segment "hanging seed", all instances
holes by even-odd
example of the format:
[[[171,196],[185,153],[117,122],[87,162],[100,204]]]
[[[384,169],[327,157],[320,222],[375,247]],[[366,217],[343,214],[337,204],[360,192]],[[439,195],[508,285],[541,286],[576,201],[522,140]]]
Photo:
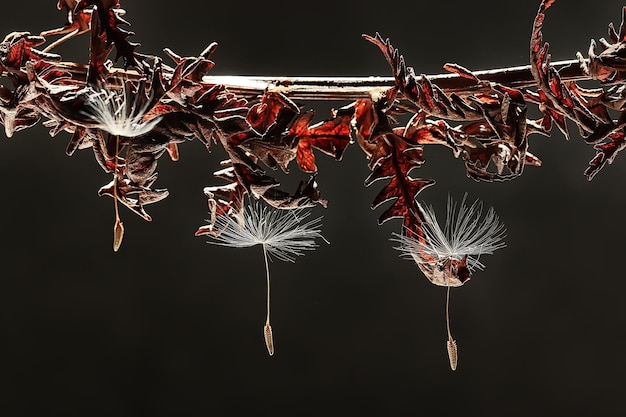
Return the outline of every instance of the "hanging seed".
[[[124,234],[124,227],[122,221],[118,218],[115,223],[114,228],[114,233],[113,248],[114,252],[117,252],[121,246]]]
[[[451,368],[454,372],[455,369],[456,371],[458,359],[458,354],[456,341],[451,338],[449,338],[447,342],[447,349]]]
[[[274,345],[272,329],[269,323],[270,322],[267,322],[264,328],[264,336],[265,342],[268,352],[270,356],[273,356],[274,352]]]

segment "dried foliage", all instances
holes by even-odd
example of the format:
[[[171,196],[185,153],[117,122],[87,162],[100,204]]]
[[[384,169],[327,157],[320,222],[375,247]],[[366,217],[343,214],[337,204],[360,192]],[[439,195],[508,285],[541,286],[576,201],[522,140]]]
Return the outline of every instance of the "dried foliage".
[[[213,218],[220,214],[240,215],[242,198],[248,194],[284,209],[326,204],[315,181],[317,170],[315,150],[339,160],[354,139],[367,156],[372,173],[366,181],[367,186],[379,180],[387,181],[372,204],[376,207],[390,202],[378,219],[380,223],[396,217],[403,220],[403,233],[423,239],[424,214],[415,197],[435,181],[410,175],[423,164],[423,148],[427,145],[443,145],[464,161],[468,177],[483,181],[506,181],[521,175],[526,165],[539,166],[542,162],[528,150],[530,134],[549,135],[553,124],[569,139],[568,119],[597,151],[585,173],[590,180],[624,148],[626,117],[624,110],[624,42],[626,35],[623,20],[618,30],[609,25],[610,41],[600,39],[601,53],[596,53],[596,42],[592,40],[587,60],[579,54],[580,72],[601,85],[595,89],[584,89],[573,81],[563,80],[553,65],[541,32],[546,12],[554,1],[542,1],[536,17],[530,43],[530,72],[534,81],[530,87],[510,87],[516,81],[494,82],[456,64],[447,64],[443,67],[465,82],[467,88],[449,92],[406,64],[402,55],[389,41],[378,34],[363,37],[378,47],[390,66],[395,85],[332,111],[327,119],[314,123],[314,113],[289,98],[288,89],[264,92],[252,97],[235,94],[227,85],[207,83],[203,78],[215,66],[211,58],[218,44],[213,43],[196,57],[182,57],[168,49],[164,50],[174,65],[165,65],[160,57],[139,54],[138,45],[128,39],[134,34],[123,28],[128,25],[118,0],[61,0],[56,6],[67,13],[66,24],[36,36],[23,32],[9,34],[0,45],[0,62],[4,77],[14,85],[0,87],[0,113],[7,137],[42,120],[53,137],[63,130],[72,134],[66,152],[71,155],[78,149],[91,148],[104,171],[113,174],[115,180],[101,188],[100,194],[112,196],[147,220],[151,220],[144,207],[167,196],[166,190],[152,188],[157,178],[157,161],[164,153],[177,160],[179,144],[196,138],[208,148],[219,144],[229,154],[223,169],[214,174],[225,183],[205,188]],[[141,134],[110,132],[94,115],[92,102],[99,94],[107,97],[120,88],[136,99],[130,130]],[[62,63],[61,57],[50,52],[58,43],[89,30],[90,34],[90,61],[86,72],[74,64]],[[267,169],[289,172],[292,160],[306,177],[295,192],[285,192]],[[529,105],[537,105],[544,116],[535,121],[527,117]],[[121,71],[112,66],[120,59],[135,72]],[[49,36],[64,36],[41,51]],[[412,115],[406,126],[398,125],[399,115]],[[196,234],[205,234],[208,226],[201,227]]]
[[[132,42],[119,0],[60,0],[56,6],[67,14],[65,25],[34,36],[27,32],[9,33],[0,45],[0,72],[9,85],[0,86],[0,118],[8,137],[43,120],[53,137],[64,131],[70,134],[66,153],[71,156],[77,149],[91,149],[102,169],[114,179],[100,189],[100,195],[108,195],[143,218],[151,220],[144,207],[168,196],[167,190],[155,188],[158,158],[166,154],[176,161],[180,144],[196,139],[209,148],[220,145],[229,156],[215,176],[223,183],[204,188],[209,201],[210,222],[197,230],[197,235],[211,234],[219,216],[240,216],[245,195],[263,200],[274,208],[287,209],[326,205],[316,181],[318,151],[339,161],[350,144],[356,141],[366,155],[371,173],[365,185],[386,181],[372,204],[375,208],[388,203],[379,218],[379,224],[394,218],[402,219],[401,234],[419,243],[416,248],[429,244],[424,227],[429,220],[415,198],[425,188],[435,184],[433,179],[416,177],[412,172],[424,163],[424,146],[443,145],[464,162],[468,177],[478,181],[508,181],[523,174],[525,166],[540,166],[542,161],[530,152],[530,134],[549,136],[554,125],[569,139],[568,124],[575,126],[596,152],[584,174],[590,180],[626,146],[626,52],[626,7],[622,11],[622,22],[617,30],[611,23],[608,40],[592,42],[586,59],[580,53],[576,62],[582,79],[597,80],[598,87],[590,90],[567,78],[551,62],[548,43],[543,41],[542,30],[546,13],[555,0],[542,0],[536,16],[530,41],[530,83],[520,84],[513,73],[503,69],[497,81],[452,63],[444,66],[464,88],[446,89],[406,64],[401,52],[379,34],[363,36],[380,50],[391,67],[394,84],[384,90],[372,88],[371,94],[333,111],[325,119],[314,123],[315,114],[289,96],[289,88],[263,91],[254,96],[238,94],[229,85],[204,81],[214,65],[212,58],[218,44],[212,43],[196,57],[183,57],[170,50],[164,50],[173,64],[165,64],[160,57],[140,54],[138,43]],[[119,131],[108,129],[94,110],[95,97],[111,100],[133,98],[134,102]],[[90,59],[87,68],[65,62],[51,51],[59,44],[88,31],[90,35]],[[271,169],[288,173],[295,165],[304,178],[294,192],[282,190]],[[543,116],[536,120],[528,119],[530,105],[537,106]],[[115,228],[116,249],[121,242],[121,227]],[[51,36],[63,37],[45,46]],[[124,70],[113,67],[121,59]],[[127,112],[113,105],[112,112]],[[462,283],[470,276],[455,276]]]

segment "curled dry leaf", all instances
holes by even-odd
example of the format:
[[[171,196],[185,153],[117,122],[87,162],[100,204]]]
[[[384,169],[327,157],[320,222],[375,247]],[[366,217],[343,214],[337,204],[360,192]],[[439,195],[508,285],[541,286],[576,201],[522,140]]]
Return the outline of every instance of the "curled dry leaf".
[[[564,68],[552,64],[548,43],[543,41],[542,30],[548,10],[556,0],[542,0],[535,19],[530,42],[530,68],[527,80],[515,69],[475,72],[452,62],[444,65],[449,77],[428,77],[413,70],[392,43],[378,34],[363,37],[377,47],[390,65],[394,85],[372,87],[369,97],[359,96],[358,100],[331,112],[328,118],[314,123],[314,114],[290,96],[291,82],[271,83],[254,94],[234,92],[237,86],[207,81],[217,44],[213,42],[197,56],[183,57],[168,49],[164,50],[175,66],[166,66],[160,57],[139,54],[127,26],[119,0],[58,0],[57,8],[64,11],[65,24],[38,36],[25,32],[11,32],[0,44],[0,72],[12,85],[0,86],[0,119],[8,137],[43,120],[53,137],[65,131],[72,136],[65,152],[72,156],[77,149],[91,148],[100,167],[115,179],[99,190],[100,195],[109,195],[146,220],[151,220],[144,207],[169,195],[166,189],[152,189],[157,177],[157,161],[165,152],[177,161],[181,144],[197,138],[208,150],[221,145],[228,157],[215,176],[226,184],[206,187],[210,215],[209,224],[199,228],[196,235],[219,236],[228,226],[220,221],[244,216],[244,197],[260,198],[273,208],[297,210],[319,204],[325,206],[317,181],[316,150],[340,161],[354,138],[366,155],[371,174],[364,183],[386,182],[372,203],[374,208],[388,204],[379,217],[380,224],[394,218],[402,218],[401,245],[433,283],[449,287],[462,285],[474,270],[483,268],[478,257],[502,247],[503,229],[491,211],[481,221],[476,207],[462,208],[447,229],[439,227],[432,210],[422,208],[415,198],[435,180],[413,176],[413,170],[423,166],[426,146],[437,145],[448,147],[454,157],[463,160],[468,177],[484,181],[504,181],[521,176],[526,165],[539,166],[542,162],[530,152],[529,135],[549,135],[554,124],[569,140],[568,120],[576,126],[584,140],[597,150],[585,173],[590,180],[626,146],[626,58],[626,8],[622,8],[622,22],[618,30],[609,24],[609,40],[591,41],[587,60],[579,53],[580,73],[567,79]],[[83,32],[90,32],[89,68],[61,62],[61,56],[48,52],[57,45]],[[270,171],[278,169],[287,173],[293,160],[306,176],[294,192],[285,192]],[[125,230],[118,216],[114,228],[114,249],[119,249]],[[448,347],[451,367],[456,369],[456,344],[449,334]],[[267,326],[264,332],[269,353],[274,353],[268,308]],[[599,81],[599,88],[585,89],[577,81],[580,77]],[[537,121],[528,118],[530,104],[536,104],[542,115]],[[329,82],[324,82],[316,99],[327,99]],[[110,124],[92,110],[105,108]],[[124,116],[124,130],[115,126],[118,113]],[[112,68],[120,57],[129,71]],[[105,99],[99,106],[89,105],[89,97]],[[64,36],[46,47],[46,36]],[[122,97],[116,93],[121,84],[129,88]],[[445,88],[440,82],[454,82],[457,88]],[[112,63],[108,58],[114,49],[116,54]]]

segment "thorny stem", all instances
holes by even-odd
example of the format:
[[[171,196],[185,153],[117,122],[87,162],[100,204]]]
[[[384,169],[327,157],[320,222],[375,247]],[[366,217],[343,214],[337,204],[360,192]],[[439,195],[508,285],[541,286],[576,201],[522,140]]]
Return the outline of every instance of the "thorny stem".
[[[246,76],[204,76],[202,82],[212,85],[224,85],[228,90],[245,98],[252,98],[269,91],[281,92],[293,99],[310,100],[352,100],[362,98],[370,98],[374,92],[386,90],[396,85],[394,78],[374,76],[364,77],[300,77],[278,76],[274,77]],[[475,71],[472,73],[483,82],[493,82],[515,88],[528,88],[536,85],[529,65]],[[454,93],[461,95],[475,94],[484,91],[489,91],[489,85],[484,85],[454,73],[426,75],[431,82],[439,87],[446,93]],[[554,62],[550,64],[557,71],[564,82],[587,80],[591,79],[581,68],[581,63],[578,59]],[[79,80],[87,75],[87,66],[71,62],[63,62],[54,64],[71,73]],[[124,79],[140,79],[141,75],[135,71],[112,68],[109,72],[109,77]],[[163,66],[164,78],[172,77],[173,68]],[[6,72],[2,71],[0,75],[5,76]]]
[[[270,356],[273,356],[274,352],[274,346],[272,329],[270,323],[270,276],[269,265],[266,246],[264,242],[262,246],[263,250],[266,272],[266,282],[267,292],[266,301],[267,305],[266,307],[267,311],[266,322],[264,328],[264,337],[267,349]]]

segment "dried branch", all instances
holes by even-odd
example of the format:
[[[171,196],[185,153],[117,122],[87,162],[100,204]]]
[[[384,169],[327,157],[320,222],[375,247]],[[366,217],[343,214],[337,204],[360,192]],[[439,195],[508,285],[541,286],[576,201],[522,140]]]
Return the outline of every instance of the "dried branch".
[[[115,212],[113,248],[119,250],[125,230],[117,207],[122,204],[147,221],[152,220],[145,207],[168,197],[168,190],[155,188],[158,161],[164,154],[177,161],[179,145],[196,138],[208,149],[220,145],[228,156],[215,176],[222,184],[205,187],[210,217],[207,225],[200,226],[195,234],[216,237],[242,217],[246,195],[280,209],[293,209],[326,204],[317,181],[316,151],[340,161],[352,142],[356,142],[367,158],[371,172],[364,185],[383,184],[371,207],[385,206],[378,223],[394,219],[403,219],[397,240],[432,283],[449,287],[464,285],[475,270],[484,267],[477,257],[503,247],[504,229],[492,209],[481,219],[481,203],[449,209],[445,228],[440,228],[431,209],[424,210],[417,201],[418,193],[435,183],[434,179],[417,177],[414,173],[424,162],[424,146],[444,146],[465,164],[467,176],[477,181],[508,181],[522,175],[526,166],[541,166],[541,160],[530,152],[531,134],[550,136],[553,124],[569,139],[568,125],[575,125],[586,143],[592,145],[596,152],[584,174],[590,180],[626,146],[626,6],[618,29],[609,24],[609,41],[591,42],[586,59],[579,53],[576,60],[552,62],[542,31],[547,12],[555,0],[543,0],[533,21],[528,66],[472,71],[455,63],[444,64],[445,74],[431,75],[417,74],[391,42],[378,34],[362,36],[378,48],[390,66],[391,77],[248,77],[211,75],[215,42],[195,57],[183,57],[168,49],[164,50],[172,65],[166,65],[161,57],[141,54],[133,41],[118,0],[59,0],[57,7],[68,12],[65,25],[34,36],[27,32],[11,32],[0,45],[0,76],[11,84],[0,86],[0,116],[7,138],[42,121],[54,137],[65,131],[71,135],[66,151],[69,156],[79,149],[91,149],[102,170],[113,177],[109,183],[101,187],[98,194],[113,197]],[[88,31],[90,43],[89,65],[66,62],[51,50],[61,43]],[[304,105],[307,100],[344,100],[346,104],[319,121]],[[293,167],[304,177],[294,192],[284,191],[271,171],[291,172]],[[457,347],[450,331],[448,319],[448,351],[452,370],[457,367]],[[270,356],[274,352],[269,312],[264,332]],[[536,106],[542,116],[537,120],[529,119],[529,107]],[[596,81],[596,88],[582,88],[580,81]],[[63,36],[45,47],[50,36]],[[113,67],[121,57],[124,69]]]
[[[319,77],[285,76],[278,77],[258,76],[205,75],[201,82],[210,85],[221,85],[241,98],[252,99],[268,91],[284,94],[294,100],[326,101],[331,100],[353,100],[370,97],[395,86],[395,79],[391,77],[374,76],[362,77]],[[532,74],[530,65],[484,70],[472,72],[480,80],[487,83],[496,83],[516,88],[531,88],[537,84]],[[488,87],[471,79],[462,76],[455,72],[441,74],[425,75],[428,80],[447,94],[453,93],[463,96],[489,91]],[[551,63],[551,65],[564,81],[577,82],[594,79],[581,66],[581,60],[565,60]],[[71,62],[57,62],[55,66],[69,74],[77,81],[86,80],[88,66]],[[127,70],[112,67],[107,69],[109,79],[138,80],[144,76],[135,70]],[[168,79],[174,71],[171,67],[163,65],[163,76]],[[10,71],[0,70],[0,76],[8,76]],[[589,63],[589,59],[583,59],[583,63]]]
[[[425,217],[415,198],[421,190],[435,181],[411,176],[411,172],[423,163],[423,146],[443,145],[464,161],[468,176],[479,181],[506,181],[521,175],[525,166],[540,166],[542,161],[530,152],[530,134],[550,135],[553,123],[568,137],[567,119],[576,125],[587,143],[593,144],[597,152],[585,174],[590,179],[624,147],[624,129],[626,125],[623,47],[626,36],[623,21],[618,30],[609,25],[610,42],[600,39],[601,53],[595,53],[596,43],[592,40],[587,59],[579,54],[575,60],[552,62],[541,33],[547,11],[554,1],[541,2],[530,39],[530,65],[474,72],[454,63],[444,65],[447,74],[429,75],[417,74],[390,41],[377,34],[363,38],[378,47],[391,67],[391,77],[247,77],[210,75],[216,44],[212,43],[196,57],[183,57],[168,49],[164,50],[173,64],[165,64],[160,57],[141,54],[136,43],[128,41],[133,34],[123,28],[127,23],[118,0],[61,0],[57,8],[67,11],[67,23],[36,36],[23,32],[9,34],[0,45],[0,74],[13,85],[0,87],[0,117],[8,137],[43,120],[53,137],[64,131],[72,135],[66,150],[69,156],[79,149],[91,148],[104,171],[113,175],[113,181],[100,190],[150,221],[144,206],[166,197],[167,190],[153,189],[158,159],[165,154],[177,160],[179,144],[196,138],[208,148],[221,145],[229,156],[215,175],[226,183],[205,188],[213,217],[221,213],[240,214],[243,198],[249,194],[281,209],[324,204],[317,181],[316,150],[339,160],[355,140],[368,158],[372,174],[365,183],[388,180],[372,205],[391,202],[378,220],[382,222],[395,217],[403,218],[403,233],[421,237]],[[106,129],[90,110],[99,96],[114,101],[126,98],[112,90],[136,97],[140,112],[120,122],[128,124],[121,134]],[[90,32],[90,60],[88,66],[64,61],[52,52],[56,45],[84,32]],[[309,100],[343,100],[349,103],[315,124],[313,113],[302,104]],[[282,190],[270,170],[291,171],[292,160],[305,177],[299,188],[291,193]],[[537,121],[527,118],[529,105],[536,105],[544,116]],[[578,83],[584,80],[597,80],[598,88],[585,90]],[[64,36],[45,48],[49,36]],[[411,120],[403,126],[398,120],[405,114]],[[123,69],[113,67],[118,58],[123,59]],[[134,128],[139,125],[150,126],[147,131]]]

